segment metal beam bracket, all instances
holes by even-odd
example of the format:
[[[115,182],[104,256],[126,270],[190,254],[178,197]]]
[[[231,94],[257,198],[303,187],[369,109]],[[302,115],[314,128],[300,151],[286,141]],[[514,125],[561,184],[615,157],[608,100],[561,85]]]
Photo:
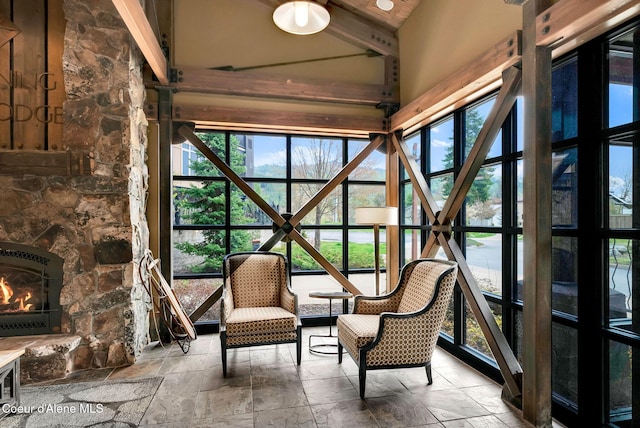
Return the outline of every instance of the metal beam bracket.
[[[442,233],[448,241],[451,237],[452,229],[451,223],[449,222],[441,224],[438,219],[440,212],[436,212],[436,218],[434,222],[431,227],[431,231],[435,234],[436,237]]]
[[[274,222],[272,226],[272,232],[275,233],[281,231],[285,233],[285,237],[281,239],[284,242],[290,242],[292,238],[288,236],[294,229],[300,232],[301,230],[301,226],[299,223],[294,227],[290,220],[294,215],[290,213],[282,213],[281,215],[286,221],[280,227]]]
[[[171,68],[169,71],[169,78],[171,83],[178,83],[179,81],[179,77],[177,77],[183,73],[180,72],[175,68]]]

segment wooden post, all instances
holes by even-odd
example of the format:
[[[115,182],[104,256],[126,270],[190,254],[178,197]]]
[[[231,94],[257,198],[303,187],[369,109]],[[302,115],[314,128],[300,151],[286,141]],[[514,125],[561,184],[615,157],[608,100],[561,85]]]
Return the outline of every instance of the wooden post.
[[[527,0],[523,7],[523,48],[522,65],[524,105],[524,203],[523,213],[524,249],[523,336],[522,340],[523,356],[523,417],[537,427],[552,427],[551,372],[551,242],[552,235],[551,202],[552,183],[551,150],[551,48],[536,45],[536,17],[551,5],[549,0]]]
[[[398,211],[401,212],[398,182],[400,182],[399,169],[399,156],[391,139],[391,134],[388,134],[386,140],[386,205],[391,206],[398,207]],[[397,285],[401,264],[399,259],[400,249],[399,226],[395,225],[386,226],[386,292],[391,291]]]
[[[171,158],[172,146],[173,128],[171,111],[172,109],[172,89],[168,87],[158,87],[158,92],[159,152],[159,170],[165,173],[160,173],[159,186],[159,192],[161,198],[165,197],[169,199],[159,205],[159,219],[160,247],[159,256],[162,274],[172,287],[173,274],[172,263],[173,239],[173,231],[172,227],[173,223],[172,213],[173,199],[171,195],[173,194],[172,167],[172,162]],[[172,340],[165,326],[159,331],[162,336],[161,340],[168,343]]]

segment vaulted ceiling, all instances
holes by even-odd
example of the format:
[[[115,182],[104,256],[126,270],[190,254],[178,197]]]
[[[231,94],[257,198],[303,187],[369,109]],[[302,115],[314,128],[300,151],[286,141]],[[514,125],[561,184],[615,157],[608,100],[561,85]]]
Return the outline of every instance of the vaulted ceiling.
[[[384,132],[390,129],[389,119],[400,105],[398,65],[399,61],[398,31],[421,4],[422,0],[392,0],[395,6],[389,11],[384,11],[376,5],[376,0],[315,0],[325,5],[330,12],[331,22],[323,32],[351,45],[361,52],[371,52],[383,58],[383,63],[376,62],[378,76],[383,75],[383,79],[363,81],[344,80],[344,73],[326,73],[318,78],[291,73],[272,73],[272,69],[248,70],[237,74],[238,69],[255,67],[242,67],[241,61],[228,61],[217,55],[213,58],[222,65],[232,65],[231,69],[217,66],[213,68],[176,59],[176,46],[165,46],[165,33],[170,34],[172,26],[173,2],[159,0],[146,3],[153,6],[153,10],[142,11],[137,0],[112,0],[143,52],[153,74],[153,81],[150,73],[144,81],[149,88],[170,88],[181,97],[173,101],[173,120],[192,121],[202,126],[248,129],[254,126],[265,129],[311,132],[331,132],[362,136],[372,132]],[[243,7],[261,4],[260,23],[265,14],[282,4],[284,0],[244,0]],[[182,50],[202,41],[225,39],[220,37],[211,38],[206,30],[192,36],[188,43],[181,43]],[[317,103],[305,110],[298,104],[289,109],[267,104],[266,100]],[[222,103],[211,102],[203,97],[185,102],[185,96],[190,94],[225,97]],[[148,119],[153,120],[159,115],[158,105],[150,101],[147,106]],[[255,65],[270,64],[261,50]],[[241,30],[237,37],[245,37],[247,23],[251,20],[235,26]],[[236,100],[252,100],[240,106],[231,102],[229,96],[237,96]],[[192,28],[207,29],[205,21],[192,22]],[[314,55],[293,55],[293,60],[310,58]],[[230,17],[228,7],[217,16]],[[275,42],[279,47],[283,45],[281,36],[276,36]],[[520,0],[504,0],[505,3],[516,3]],[[282,56],[272,63],[283,63]],[[181,3],[182,11],[186,11],[186,3]],[[210,61],[210,56],[199,56]],[[216,34],[225,34],[223,28]],[[165,52],[174,53],[166,58]],[[215,46],[208,51],[217,51]]]

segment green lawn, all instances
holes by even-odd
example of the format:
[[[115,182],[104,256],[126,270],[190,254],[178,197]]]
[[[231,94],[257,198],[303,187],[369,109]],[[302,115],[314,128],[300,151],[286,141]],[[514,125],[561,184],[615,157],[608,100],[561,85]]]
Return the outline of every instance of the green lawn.
[[[348,250],[350,268],[372,268],[374,264],[374,248],[372,244],[360,243],[349,243]],[[321,244],[319,252],[331,263],[339,269],[343,267],[343,244],[339,242],[321,242]],[[310,270],[321,269],[320,265],[302,248],[298,246],[294,246],[292,252],[292,268],[298,270]],[[386,243],[380,243],[380,254],[386,253]]]

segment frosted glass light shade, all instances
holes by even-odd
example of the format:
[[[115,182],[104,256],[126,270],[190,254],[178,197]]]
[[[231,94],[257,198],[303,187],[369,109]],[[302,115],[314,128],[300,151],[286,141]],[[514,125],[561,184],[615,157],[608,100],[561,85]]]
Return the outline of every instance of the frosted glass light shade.
[[[377,7],[384,11],[389,11],[394,8],[394,4],[392,0],[377,0],[376,3]]]
[[[362,207],[360,208],[356,208],[355,213],[355,218],[356,224],[372,224],[385,225],[397,225],[397,220],[398,212],[397,207]]]
[[[330,14],[324,6],[318,3],[307,0],[296,0],[284,3],[277,8],[273,14],[273,21],[282,30],[289,33],[299,35],[307,35],[320,32],[328,26],[330,19]]]

